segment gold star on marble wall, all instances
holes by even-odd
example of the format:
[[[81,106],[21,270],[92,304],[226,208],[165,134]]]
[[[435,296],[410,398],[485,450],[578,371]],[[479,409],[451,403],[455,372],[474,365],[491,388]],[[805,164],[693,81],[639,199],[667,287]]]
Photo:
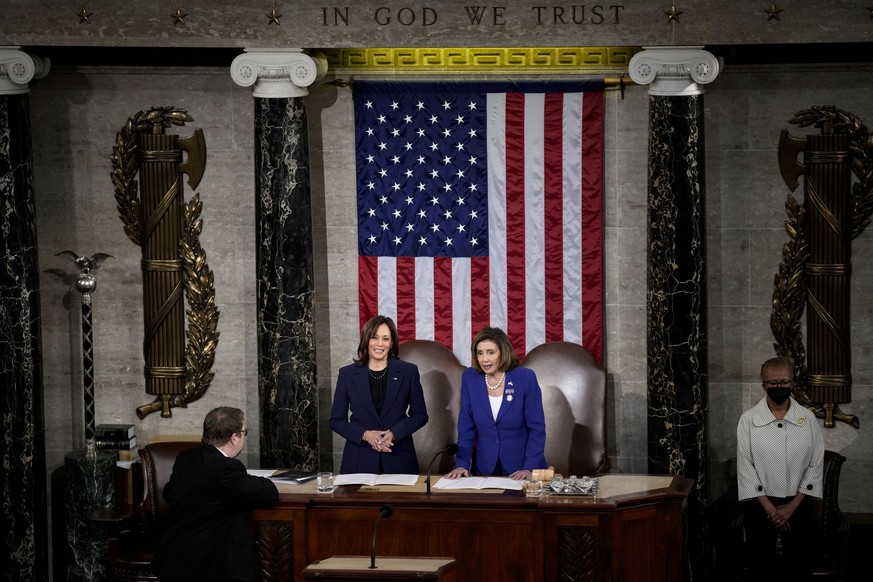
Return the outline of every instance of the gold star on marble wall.
[[[679,23],[678,17],[684,12],[676,9],[674,4],[669,11],[665,12],[665,14],[668,18],[667,19],[667,23],[674,22]]]
[[[91,24],[90,17],[94,13],[88,11],[84,6],[77,15],[79,18],[79,24],[84,23]]]
[[[774,2],[769,9],[764,10],[768,15],[768,21],[775,19],[780,20],[779,14],[784,10],[778,7]]]
[[[277,12],[275,8],[273,8],[270,13],[266,15],[269,20],[268,25],[276,24],[278,25],[280,24],[279,19],[283,16]]]
[[[174,26],[180,24],[185,25],[184,19],[189,15],[181,10],[181,8],[177,8],[176,12],[172,16],[174,19]]]

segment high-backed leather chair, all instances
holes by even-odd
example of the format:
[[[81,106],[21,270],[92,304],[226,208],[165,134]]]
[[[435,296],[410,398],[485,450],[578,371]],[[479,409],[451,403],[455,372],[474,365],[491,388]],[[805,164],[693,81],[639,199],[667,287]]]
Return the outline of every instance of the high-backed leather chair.
[[[607,472],[610,466],[606,448],[605,372],[587,350],[580,345],[562,342],[539,345],[525,357],[523,365],[534,370],[542,389],[547,432],[545,456],[548,462],[563,474],[591,475]],[[457,419],[460,402],[461,376],[465,368],[448,348],[431,340],[412,340],[399,345],[399,358],[416,365],[419,370],[429,417],[428,423],[413,435],[421,473],[425,473],[434,455],[457,440]],[[451,455],[443,455],[434,465],[433,474],[445,473],[452,468],[454,460]]]
[[[399,358],[418,366],[429,418],[427,424],[416,432],[413,436],[420,473],[425,474],[431,461],[436,453],[445,449],[447,445],[457,441],[457,420],[460,402],[461,376],[465,368],[457,359],[453,352],[441,344],[430,340],[414,340],[399,344]],[[438,475],[448,472],[454,465],[454,456],[445,454],[434,463],[433,474]]]
[[[133,505],[116,508],[113,514],[102,513],[94,517],[102,521],[114,521],[115,525],[109,539],[109,557],[108,582],[124,582],[156,580],[151,568],[151,560],[159,538],[169,514],[169,507],[163,498],[163,490],[169,479],[177,456],[181,451],[201,445],[196,441],[168,441],[149,444],[139,450],[139,462],[134,464],[134,488],[136,497]]]
[[[522,365],[534,371],[542,391],[547,433],[545,456],[550,465],[554,466],[555,471],[566,476],[573,474],[581,476],[608,472],[611,464],[607,452],[606,397],[606,372],[583,346],[567,342],[550,342],[536,347],[525,356]]]

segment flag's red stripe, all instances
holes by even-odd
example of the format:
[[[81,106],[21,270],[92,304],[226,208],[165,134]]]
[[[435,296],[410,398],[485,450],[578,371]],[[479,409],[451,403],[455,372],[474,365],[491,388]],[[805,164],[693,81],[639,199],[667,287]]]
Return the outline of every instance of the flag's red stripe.
[[[454,350],[453,343],[452,275],[452,259],[445,257],[435,257],[434,262],[434,340]],[[427,306],[418,306],[423,309]]]
[[[416,311],[415,282],[415,258],[403,256],[396,259],[396,285],[397,319],[396,323],[400,342],[416,339],[416,329],[415,325]]]
[[[544,109],[544,246],[545,338],[547,342],[563,340],[564,311],[563,306],[563,167],[563,93],[550,93],[545,96]]]
[[[371,317],[377,314],[378,304],[378,257],[370,256],[359,256],[359,266],[358,271],[359,279],[358,283],[359,291],[359,320],[361,328]]]
[[[602,142],[603,130],[603,94],[595,93],[585,93],[583,100],[583,135],[582,218],[583,222],[582,261],[583,296],[582,300],[583,328],[582,332],[583,344],[598,360],[602,362],[603,320],[603,246],[602,219],[603,197],[603,146]]]
[[[507,334],[517,351],[524,352],[526,332],[525,323],[525,203],[524,196],[525,184],[524,117],[525,95],[520,93],[508,93],[506,97],[505,134],[506,138],[506,231],[504,235],[506,239],[507,315]]]
[[[490,288],[489,257],[471,257],[471,264],[471,343],[473,338],[481,329],[490,325]]]

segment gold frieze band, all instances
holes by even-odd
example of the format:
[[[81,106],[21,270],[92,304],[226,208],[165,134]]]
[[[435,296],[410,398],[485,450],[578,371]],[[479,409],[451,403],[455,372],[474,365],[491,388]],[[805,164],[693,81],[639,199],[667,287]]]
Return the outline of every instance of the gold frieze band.
[[[454,74],[523,72],[527,73],[570,74],[624,73],[633,55],[641,51],[642,47],[513,47],[509,48],[365,48],[321,49],[328,62],[329,69],[339,74],[370,73],[390,71],[395,74],[445,72]]]

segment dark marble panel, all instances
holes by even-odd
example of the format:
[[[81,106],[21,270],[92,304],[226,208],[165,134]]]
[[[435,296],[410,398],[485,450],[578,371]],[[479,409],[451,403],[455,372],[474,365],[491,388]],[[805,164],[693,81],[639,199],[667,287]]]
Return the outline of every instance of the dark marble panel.
[[[68,557],[68,567],[67,578],[68,582],[100,582],[107,579],[108,550],[107,533],[103,526],[90,520],[89,515],[96,510],[111,508],[116,504],[116,481],[115,476],[117,455],[113,452],[103,451],[96,451],[96,458],[88,458],[84,451],[76,451],[65,455],[65,469],[66,487],[65,496]]]
[[[650,96],[648,208],[648,311],[647,334],[648,373],[648,437],[649,473],[681,474],[696,481],[689,501],[689,540],[690,572],[692,577],[703,573],[706,535],[705,509],[708,504],[708,471],[706,421],[707,407],[707,322],[705,245],[703,95],[684,97]]]
[[[313,252],[307,119],[304,100],[300,98],[255,100],[256,232],[257,309],[258,313],[258,376],[261,405],[261,465],[269,467],[296,467],[315,469],[318,463],[318,402],[313,324]]]
[[[39,273],[37,258],[29,102],[27,95],[0,95],[0,254],[3,258],[0,276],[0,413],[3,423],[3,437],[0,441],[0,476],[0,499],[3,534],[0,544],[0,571],[8,580],[39,581],[48,579],[47,509],[42,363],[40,332]]]

